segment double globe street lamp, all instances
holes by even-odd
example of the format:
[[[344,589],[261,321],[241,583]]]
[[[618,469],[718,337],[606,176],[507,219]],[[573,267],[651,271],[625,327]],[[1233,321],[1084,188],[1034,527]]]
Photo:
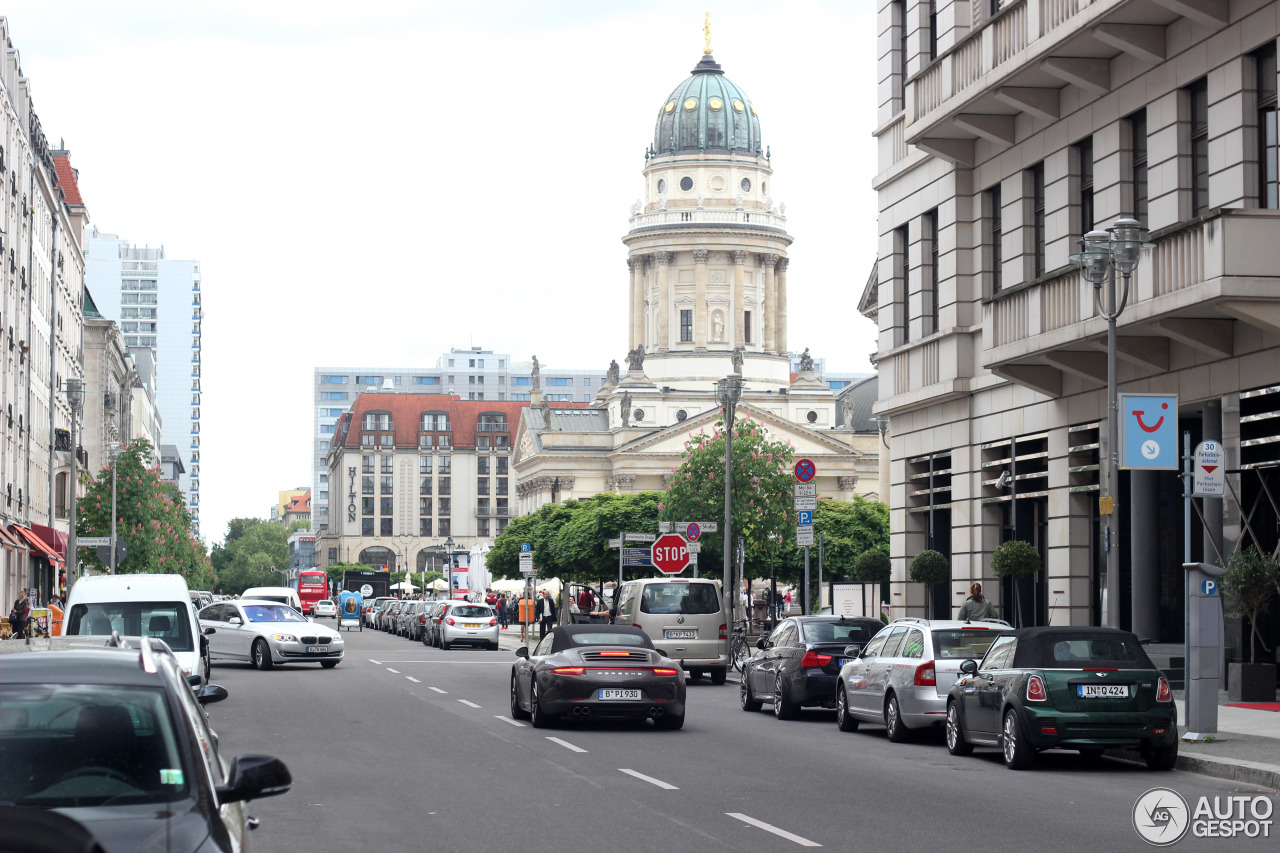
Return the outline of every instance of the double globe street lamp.
[[[725,485],[723,543],[723,594],[731,627],[734,623],[733,613],[734,605],[739,596],[735,592],[732,580],[733,552],[732,543],[732,437],[736,406],[741,398],[741,375],[734,373],[716,381],[716,399],[724,412],[725,456]]]
[[[65,392],[71,413],[70,434],[70,480],[68,541],[66,555],[66,579],[68,596],[78,575],[77,509],[78,485],[78,424],[83,408],[83,402],[85,393],[83,381],[80,377],[68,377],[65,384]]]

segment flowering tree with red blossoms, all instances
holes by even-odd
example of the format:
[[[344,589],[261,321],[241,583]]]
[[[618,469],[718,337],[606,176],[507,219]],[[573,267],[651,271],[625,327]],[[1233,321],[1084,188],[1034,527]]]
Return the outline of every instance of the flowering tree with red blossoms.
[[[144,572],[182,574],[192,589],[211,589],[214,583],[214,570],[202,542],[193,536],[184,498],[177,486],[161,480],[159,467],[151,465],[152,447],[145,439],[135,439],[118,457],[116,468],[117,535],[127,541],[127,556],[117,569],[121,572],[134,573]],[[77,507],[77,535],[82,536],[110,536],[112,473],[108,463],[89,484]],[[92,548],[80,548],[78,559],[81,565],[105,571],[106,567]]]

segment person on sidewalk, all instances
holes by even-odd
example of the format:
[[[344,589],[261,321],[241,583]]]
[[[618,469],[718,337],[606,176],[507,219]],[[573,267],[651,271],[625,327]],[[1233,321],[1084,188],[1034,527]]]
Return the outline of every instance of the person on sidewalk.
[[[981,584],[975,581],[971,584],[968,597],[960,609],[959,619],[965,621],[977,621],[982,619],[997,618],[996,608],[990,600],[984,597]]]
[[[13,637],[18,638],[24,637],[31,609],[31,605],[25,590],[22,590],[14,604],[10,614],[10,623]]]
[[[536,613],[540,628],[539,638],[543,639],[554,626],[557,610],[555,603],[550,597],[549,591],[543,590],[537,604],[537,609]]]

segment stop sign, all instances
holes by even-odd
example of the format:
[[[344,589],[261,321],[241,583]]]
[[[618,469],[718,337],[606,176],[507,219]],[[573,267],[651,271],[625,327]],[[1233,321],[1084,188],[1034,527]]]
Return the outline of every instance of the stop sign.
[[[689,555],[686,542],[683,537],[676,534],[666,534],[659,537],[653,545],[651,553],[654,566],[660,571],[667,574],[676,574],[682,572],[689,564]]]

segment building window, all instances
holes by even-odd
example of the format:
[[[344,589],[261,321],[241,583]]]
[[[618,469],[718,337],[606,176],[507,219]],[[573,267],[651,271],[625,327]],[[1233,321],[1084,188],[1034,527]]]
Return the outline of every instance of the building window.
[[[498,457],[496,460],[496,473],[499,475],[506,475],[508,472],[508,457]]]
[[[321,434],[333,434],[335,431],[335,426],[336,425],[332,424],[321,425],[320,430]]]
[[[680,342],[691,342],[693,339],[693,311],[689,309],[682,309],[680,312]]]
[[[368,413],[364,415],[363,424],[363,430],[386,431],[391,430],[391,422],[389,413]]]
[[[451,478],[447,477],[440,477],[438,480],[438,495],[447,495],[451,494]]]
[[[496,485],[496,495],[508,495],[508,479],[504,477],[498,477]]]
[[[1148,168],[1147,123],[1145,110],[1141,110],[1129,117],[1128,124],[1132,154],[1130,182],[1133,196],[1133,208],[1134,216],[1139,222],[1146,223],[1148,211]]]
[[[431,495],[432,491],[433,479],[429,476],[420,477],[420,495]]]
[[[380,493],[383,495],[390,495],[394,494],[394,478],[389,476],[384,476],[380,478]]]
[[[1257,109],[1260,194],[1259,203],[1261,208],[1274,209],[1280,206],[1280,176],[1278,172],[1278,156],[1280,152],[1277,123],[1277,54],[1276,45],[1274,41],[1254,54],[1257,80]]]
[[[390,516],[394,515],[394,510],[393,505],[394,499],[391,497],[382,497],[380,500],[380,509],[379,514],[382,516]]]
[[[929,291],[926,295],[927,304],[924,306],[929,324],[927,331],[931,333],[937,331],[939,326],[939,312],[938,308],[939,296],[939,234],[938,211],[935,209],[926,215],[925,220],[926,233],[929,241],[929,251],[930,263],[928,274]]]
[[[479,457],[477,460],[477,473],[481,475],[488,475],[490,472],[490,459],[487,457]]]
[[[348,380],[348,377],[344,375],[322,375],[321,380],[322,384],[347,384]]]
[[[384,455],[380,457],[381,463],[380,468],[381,474],[393,474],[393,467],[394,457],[390,455]]]
[[[1078,143],[1075,147],[1075,152],[1078,159],[1080,220],[1080,233],[1087,233],[1094,229],[1095,223],[1094,198],[1094,173],[1093,140],[1089,137]]]
[[[893,18],[891,25],[896,31],[897,36],[896,43],[897,50],[893,62],[895,111],[901,111],[905,106],[905,97],[907,74],[908,41],[907,32],[907,0],[895,0],[892,5],[891,10]]]
[[[448,432],[450,428],[447,414],[436,412],[427,412],[422,415],[422,421],[420,429],[423,431],[436,432]]]
[[[489,495],[490,491],[490,481],[488,477],[481,477],[477,479],[477,495]]]
[[[420,385],[438,385],[438,377],[430,376],[414,376],[414,383]]]
[[[362,494],[367,495],[371,495],[375,493],[374,486],[374,478],[371,476],[364,476],[362,479]]]
[[[438,515],[442,517],[451,516],[451,499],[441,497],[438,501]]]
[[[361,519],[361,532],[362,536],[370,537],[374,535],[374,519],[371,517],[366,517]]]
[[[451,436],[447,434],[438,435],[438,440],[437,444],[439,449],[451,449],[452,445],[451,440]]]
[[[375,498],[371,497],[362,497],[361,501],[362,503],[362,515],[371,516],[374,514]]]
[[[752,311],[744,311],[743,316],[743,329],[744,343],[748,344],[752,343]]]
[[[927,0],[928,38],[927,48],[928,52],[928,57],[931,61],[937,58],[937,21],[936,0]]]
[[[420,503],[419,514],[423,516],[428,516],[432,515],[432,498],[428,497],[420,497]]]
[[[519,376],[517,377],[513,377],[513,384],[517,386],[531,386],[531,377],[523,376]]]
[[[486,518],[482,518],[477,521],[477,535],[486,538],[490,536],[490,520]]]
[[[988,247],[990,278],[991,287],[990,291],[993,296],[1001,291],[1002,273],[1002,205],[1000,183],[985,191],[986,201],[985,205],[990,223],[990,230]]]
[[[430,435],[419,435],[419,449],[432,449],[434,442],[434,438]]]
[[[1208,179],[1209,170],[1208,155],[1209,147],[1207,81],[1203,78],[1187,87],[1190,102],[1192,178],[1192,216],[1199,216],[1209,208]]]
[[[1032,225],[1033,277],[1038,278],[1045,274],[1045,222],[1046,218],[1045,203],[1045,174],[1043,161],[1030,168],[1031,188]]]
[[[362,473],[367,474],[373,474],[375,471],[375,466],[374,461],[375,457],[371,456],[362,456]]]
[[[336,562],[338,558],[338,548],[328,548],[328,559],[331,564]],[[107,553],[110,554],[110,551]]]
[[[433,458],[430,456],[420,456],[420,474],[430,474],[432,471],[432,466]]]
[[[393,527],[393,519],[388,517],[379,519],[380,536],[391,536]]]
[[[901,319],[899,324],[901,331],[901,340],[904,344],[910,342],[910,289],[909,231],[908,226],[904,225],[896,229],[897,237],[896,241],[895,254],[899,265],[898,276],[901,282],[901,298],[899,302],[901,309]]]
[[[444,475],[451,474],[451,456],[443,455],[439,457],[438,469],[439,473]]]
[[[441,518],[438,522],[438,531],[437,535],[440,537],[451,537],[451,520],[447,518]]]
[[[419,536],[426,537],[432,537],[432,518],[420,518],[419,525]]]
[[[489,449],[491,445],[490,436],[476,436],[476,445],[477,449]]]
[[[355,384],[369,386],[380,386],[382,382],[382,377],[369,375],[363,376],[357,375],[355,378]]]

